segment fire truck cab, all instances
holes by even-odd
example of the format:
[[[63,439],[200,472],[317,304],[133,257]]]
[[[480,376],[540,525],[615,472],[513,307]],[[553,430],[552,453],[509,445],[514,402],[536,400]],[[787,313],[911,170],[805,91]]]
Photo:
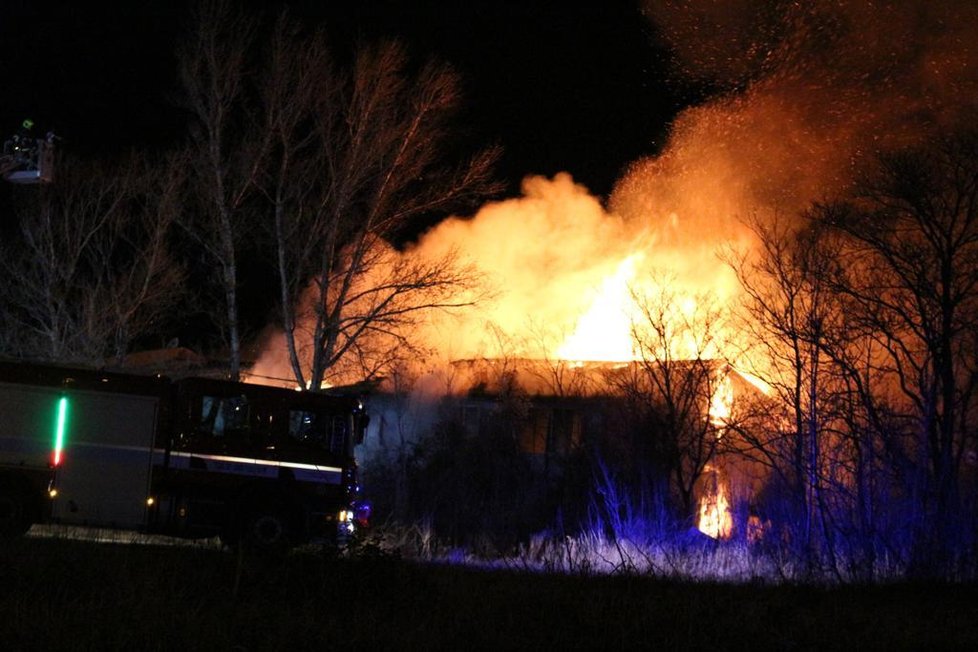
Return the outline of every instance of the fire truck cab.
[[[0,531],[9,535],[24,532],[34,523],[46,522],[125,529],[190,538],[220,536],[224,542],[268,549],[333,537],[354,527],[358,488],[354,446],[361,441],[367,420],[359,399],[202,378],[180,380],[0,361]]]

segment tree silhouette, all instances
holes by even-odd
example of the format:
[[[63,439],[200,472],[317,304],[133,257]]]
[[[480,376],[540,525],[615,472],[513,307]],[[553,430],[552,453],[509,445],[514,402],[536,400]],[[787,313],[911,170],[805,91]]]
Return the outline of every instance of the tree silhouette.
[[[975,444],[976,332],[978,325],[978,136],[973,132],[945,133],[929,144],[880,156],[876,168],[863,176],[851,201],[815,207],[813,218],[846,236],[839,256],[847,262],[835,279],[835,290],[845,297],[858,317],[857,327],[875,343],[880,353],[874,364],[890,381],[876,391],[886,394],[914,424],[912,440],[900,442],[918,467],[909,491],[918,497],[920,510],[913,524],[914,540],[912,562],[916,571],[926,575],[947,573],[967,542],[962,524],[960,474],[963,454]]]
[[[171,256],[169,237],[180,206],[181,166],[171,160],[153,161],[135,154],[117,164],[61,160],[58,182],[19,202],[19,234],[0,243],[0,267],[6,279],[0,290],[0,324],[5,334],[1,352],[15,357],[100,364],[121,362],[134,340],[154,333],[170,309],[187,293],[183,269]]]
[[[460,105],[459,78],[446,66],[431,61],[416,67],[399,44],[358,45],[348,66],[331,52],[325,33],[304,29],[283,14],[264,38],[258,38],[260,21],[218,3],[206,4],[180,57],[185,103],[197,121],[192,140],[197,162],[198,217],[189,227],[220,269],[233,377],[240,373],[239,259],[242,243],[262,224],[270,242],[268,259],[277,276],[281,321],[293,375],[300,386],[319,388],[340,363],[354,367],[360,377],[369,377],[412,344],[407,332],[425,309],[454,307],[472,299],[460,298],[471,285],[469,273],[450,256],[434,260],[402,255],[393,246],[416,219],[461,208],[501,188],[489,176],[499,151],[490,148],[467,158],[454,153],[449,122]]]

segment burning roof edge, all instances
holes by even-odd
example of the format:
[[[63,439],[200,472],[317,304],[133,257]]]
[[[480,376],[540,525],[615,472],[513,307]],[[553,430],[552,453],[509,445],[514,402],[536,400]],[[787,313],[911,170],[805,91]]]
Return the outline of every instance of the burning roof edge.
[[[594,396],[611,394],[615,383],[627,379],[630,374],[637,374],[649,365],[666,364],[682,368],[692,368],[695,364],[711,375],[731,379],[739,394],[745,391],[766,393],[764,381],[751,374],[740,371],[723,359],[679,360],[662,363],[642,361],[573,361],[526,358],[477,358],[457,360],[450,363],[451,372],[456,378],[455,387],[459,393],[474,395],[502,394],[517,388],[535,397],[579,395]]]

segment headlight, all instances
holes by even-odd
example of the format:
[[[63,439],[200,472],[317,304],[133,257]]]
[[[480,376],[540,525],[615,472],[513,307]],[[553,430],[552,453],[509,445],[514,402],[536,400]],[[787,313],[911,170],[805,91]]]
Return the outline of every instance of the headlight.
[[[338,514],[338,520],[337,524],[339,533],[342,534],[349,535],[354,533],[356,528],[355,521],[354,523],[355,513],[351,510],[341,510]]]

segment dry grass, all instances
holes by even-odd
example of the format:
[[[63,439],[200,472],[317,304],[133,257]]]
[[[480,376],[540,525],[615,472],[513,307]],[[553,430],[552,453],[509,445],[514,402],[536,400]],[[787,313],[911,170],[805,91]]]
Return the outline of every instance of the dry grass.
[[[466,548],[455,547],[438,540],[430,527],[422,523],[405,526],[391,525],[378,528],[366,539],[366,544],[384,553],[415,561],[466,565],[474,568],[503,569],[585,576],[628,575],[676,581],[766,584],[770,585],[799,583],[825,585],[864,583],[867,576],[877,583],[893,583],[906,577],[902,561],[882,556],[875,560],[872,568],[861,568],[858,561],[841,555],[831,560],[820,560],[816,563],[799,557],[786,547],[752,544],[742,540],[716,541],[694,531],[669,535],[645,534],[635,527],[625,536],[612,537],[602,534],[601,527],[575,536],[539,535],[513,549],[499,551],[488,542]]]

